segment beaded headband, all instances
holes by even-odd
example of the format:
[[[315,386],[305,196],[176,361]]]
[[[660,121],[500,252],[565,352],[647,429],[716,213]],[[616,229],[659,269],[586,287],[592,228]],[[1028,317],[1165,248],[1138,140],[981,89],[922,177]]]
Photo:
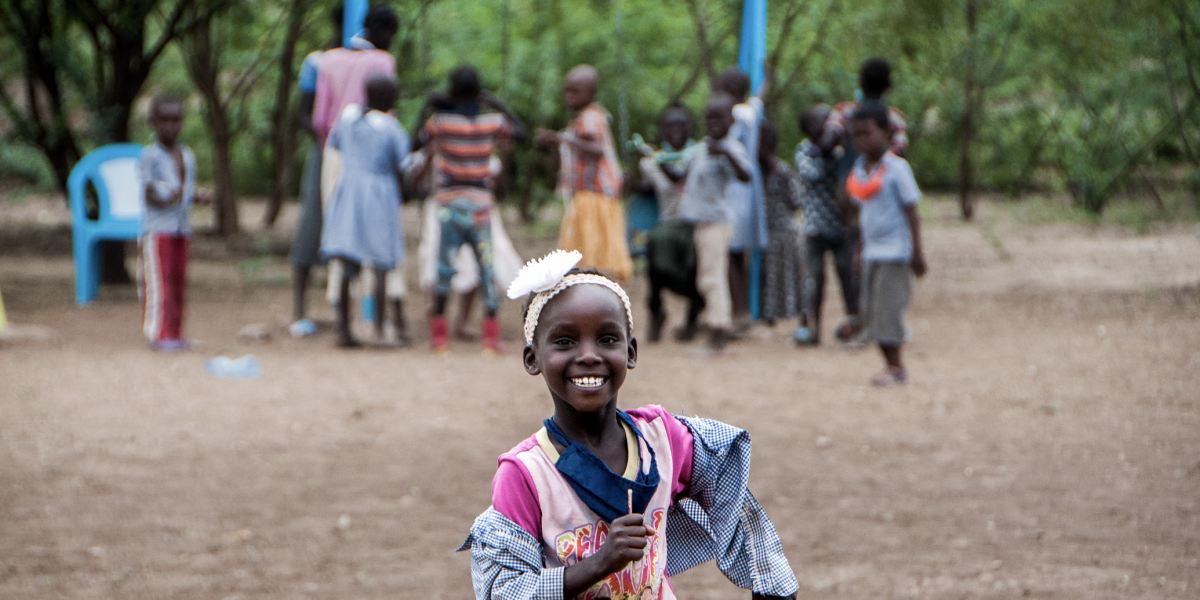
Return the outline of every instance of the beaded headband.
[[[561,250],[555,250],[543,258],[529,261],[520,271],[508,290],[507,294],[510,299],[517,299],[529,293],[534,293],[525,317],[524,332],[526,344],[532,344],[540,313],[549,300],[568,287],[581,284],[593,284],[603,286],[616,294],[622,301],[630,330],[633,326],[631,303],[625,291],[615,282],[601,275],[581,273],[570,275],[566,275],[583,257],[578,251],[565,252]]]

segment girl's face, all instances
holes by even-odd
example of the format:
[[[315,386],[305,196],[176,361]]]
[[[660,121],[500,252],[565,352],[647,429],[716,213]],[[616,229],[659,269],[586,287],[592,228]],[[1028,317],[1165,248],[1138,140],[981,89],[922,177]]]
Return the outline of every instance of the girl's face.
[[[527,372],[533,375],[542,374],[558,409],[564,404],[581,413],[597,413],[615,400],[628,370],[635,367],[637,351],[636,342],[628,331],[624,306],[616,294],[602,286],[591,284],[579,284],[567,288],[550,300],[541,313],[532,345],[525,347],[523,358]]]

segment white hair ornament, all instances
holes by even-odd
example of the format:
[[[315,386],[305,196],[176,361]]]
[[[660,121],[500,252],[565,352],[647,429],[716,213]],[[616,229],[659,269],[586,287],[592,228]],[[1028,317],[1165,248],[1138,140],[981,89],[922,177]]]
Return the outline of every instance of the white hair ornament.
[[[567,275],[583,257],[578,251],[554,250],[543,258],[530,260],[519,272],[507,291],[507,296],[511,299],[517,299],[527,294],[535,294],[530,303],[524,323],[524,336],[527,344],[532,344],[540,314],[547,302],[564,289],[579,284],[594,284],[602,286],[614,292],[622,301],[630,330],[633,326],[631,303],[625,291],[615,282],[601,275],[581,273],[572,275]]]

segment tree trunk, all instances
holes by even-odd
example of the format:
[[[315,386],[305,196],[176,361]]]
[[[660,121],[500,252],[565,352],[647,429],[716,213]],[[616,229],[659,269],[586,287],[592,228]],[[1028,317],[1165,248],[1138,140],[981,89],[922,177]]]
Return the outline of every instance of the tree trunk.
[[[200,92],[205,104],[204,116],[213,146],[214,160],[214,215],[213,230],[222,237],[237,233],[239,228],[237,199],[233,184],[230,147],[233,135],[229,122],[226,103],[222,101],[218,79],[220,45],[212,43],[212,14],[207,14],[198,18],[187,47],[188,70],[195,85]]]
[[[968,41],[966,73],[964,79],[964,108],[962,116],[960,138],[959,197],[961,216],[966,222],[973,219],[973,203],[971,195],[973,187],[973,172],[970,153],[973,134],[973,122],[977,102],[976,98],[977,94],[975,77],[976,25],[976,0],[966,0],[966,21],[969,35]]]
[[[290,189],[295,165],[296,133],[296,112],[291,105],[292,89],[295,80],[293,66],[295,55],[295,48],[303,29],[303,21],[310,4],[307,0],[293,0],[290,7],[288,27],[279,60],[279,77],[275,95],[275,105],[272,115],[272,133],[271,138],[274,182],[261,223],[262,228],[269,228],[273,226]]]
[[[212,106],[208,112],[209,127],[214,151],[214,230],[223,238],[237,233],[239,229],[239,213],[237,199],[233,181],[230,149],[231,145],[231,134],[226,113],[223,106],[216,110]]]

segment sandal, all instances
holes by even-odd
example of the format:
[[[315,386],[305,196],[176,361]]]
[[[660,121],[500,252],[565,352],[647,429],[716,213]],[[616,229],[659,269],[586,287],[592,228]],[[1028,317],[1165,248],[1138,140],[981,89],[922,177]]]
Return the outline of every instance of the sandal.
[[[895,385],[900,385],[905,383],[907,378],[905,369],[900,368],[889,367],[871,379],[872,385],[879,387],[887,387]]]

